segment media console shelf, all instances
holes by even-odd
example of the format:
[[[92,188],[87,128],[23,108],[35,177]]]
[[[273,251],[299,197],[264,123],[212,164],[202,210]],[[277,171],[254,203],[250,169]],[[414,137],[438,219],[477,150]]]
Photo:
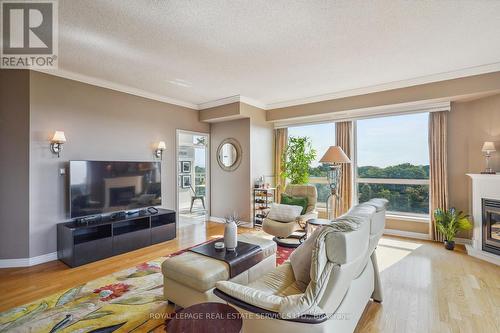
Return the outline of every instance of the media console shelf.
[[[57,225],[57,237],[58,259],[70,266],[74,267],[158,243],[176,238],[176,216],[173,210],[159,209],[158,213],[142,215],[138,214],[123,218],[112,220],[108,216],[97,222],[88,222],[84,223],[70,222],[61,223]]]

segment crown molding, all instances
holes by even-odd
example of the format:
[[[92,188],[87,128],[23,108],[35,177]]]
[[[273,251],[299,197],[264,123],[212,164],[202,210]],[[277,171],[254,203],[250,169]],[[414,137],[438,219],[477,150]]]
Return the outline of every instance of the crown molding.
[[[300,105],[347,97],[366,94],[407,87],[423,84],[477,75],[500,71],[500,62],[490,64],[465,68],[460,70],[444,72],[436,74],[418,77],[405,80],[400,80],[382,84],[353,89],[332,93],[308,97],[273,103],[268,103],[265,108],[266,110],[275,109]]]
[[[240,102],[240,95],[233,95],[235,96],[231,96],[219,99],[206,102],[197,105],[197,110],[202,110],[220,106],[238,102]]]
[[[240,95],[240,102],[256,107],[262,109],[267,110],[268,108],[266,104],[262,103],[261,102],[251,98],[243,96]]]
[[[275,109],[319,102],[346,97],[359,95],[395,89],[429,83],[476,75],[500,71],[500,62],[477,66],[425,76],[354,89],[284,101],[267,104],[249,97],[238,95],[231,96],[198,104],[188,102],[169,97],[148,92],[144,90],[77,73],[60,69],[52,70],[32,69],[36,71],[97,86],[142,97],[195,110],[201,110],[233,103],[240,102],[262,109],[267,110]]]
[[[97,78],[69,71],[57,69],[58,70],[54,70],[32,69],[35,71],[68,79],[92,85],[129,94],[153,100],[197,110],[199,105],[172,98],[148,92],[144,90],[128,86]]]
[[[232,96],[207,102],[199,104],[198,105],[198,110],[202,110],[220,106],[238,102],[244,103],[258,108],[265,109],[266,109],[266,105],[256,100],[252,99],[251,98],[239,95],[236,95]]]

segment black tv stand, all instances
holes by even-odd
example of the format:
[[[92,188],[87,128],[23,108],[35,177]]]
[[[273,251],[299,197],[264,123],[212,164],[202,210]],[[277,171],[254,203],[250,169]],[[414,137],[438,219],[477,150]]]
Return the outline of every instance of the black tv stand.
[[[125,214],[114,214],[86,220],[81,219],[57,224],[57,237],[58,259],[72,267],[78,266],[134,250],[154,244],[170,240],[176,238],[176,214],[173,210],[159,209],[157,213],[153,214],[147,211],[129,216]]]

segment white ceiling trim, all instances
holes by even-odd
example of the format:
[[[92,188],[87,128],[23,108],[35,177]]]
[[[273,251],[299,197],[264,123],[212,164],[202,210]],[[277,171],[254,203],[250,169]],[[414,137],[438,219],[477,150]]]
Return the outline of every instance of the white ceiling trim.
[[[117,91],[122,92],[141,97],[166,103],[180,106],[196,110],[198,110],[198,105],[191,103],[172,98],[151,93],[144,90],[128,86],[93,77],[82,74],[72,72],[58,69],[59,70],[52,70],[34,69],[32,70],[44,73],[72,80],[92,85]]]
[[[240,102],[253,106],[259,108],[267,110],[268,109],[267,105],[251,98],[243,96],[240,96]]]
[[[356,120],[379,117],[384,117],[408,114],[422,113],[426,112],[451,111],[451,101],[441,101],[430,103],[414,102],[363,108],[335,112],[319,115],[296,118],[289,120],[274,122],[274,128],[284,128],[294,126],[316,124],[330,122],[349,121]]]
[[[241,102],[256,107],[263,109],[266,109],[266,105],[260,102],[245,96],[237,95],[233,95],[235,96],[232,96],[216,100],[203,103],[197,105],[198,110],[201,110],[215,107],[229,104],[237,102]]]
[[[148,92],[144,90],[85,75],[64,70],[51,70],[33,69],[36,71],[97,86],[134,95],[158,101],[185,107],[196,110],[201,110],[233,103],[236,102],[241,102],[266,110],[294,106],[340,98],[365,94],[407,87],[422,84],[464,77],[500,71],[500,62],[490,64],[466,68],[464,69],[404,80],[339,92],[274,103],[266,104],[254,99],[245,96],[237,95],[197,104],[192,103]]]
[[[235,96],[231,96],[224,98],[215,100],[202,103],[197,105],[197,109],[200,110],[211,108],[215,107],[229,104],[237,102],[240,102],[240,95],[233,95]]]
[[[406,80],[396,81],[378,85],[371,86],[328,94],[321,95],[286,101],[275,103],[266,104],[266,110],[293,106],[324,101],[346,97],[366,94],[383,91],[401,88],[423,84],[447,80],[476,75],[500,71],[500,62],[467,68],[454,71],[440,73],[432,75],[419,77]]]

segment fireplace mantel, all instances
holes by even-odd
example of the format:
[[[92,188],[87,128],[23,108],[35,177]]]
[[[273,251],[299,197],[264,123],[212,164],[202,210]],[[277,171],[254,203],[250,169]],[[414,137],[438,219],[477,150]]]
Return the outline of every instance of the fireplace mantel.
[[[500,174],[493,175],[481,174],[467,174],[472,180],[472,214],[472,218],[474,225],[472,241],[472,245],[466,245],[467,253],[472,256],[488,261],[497,265],[500,265],[500,256],[482,250],[482,198],[489,199],[500,200]]]

